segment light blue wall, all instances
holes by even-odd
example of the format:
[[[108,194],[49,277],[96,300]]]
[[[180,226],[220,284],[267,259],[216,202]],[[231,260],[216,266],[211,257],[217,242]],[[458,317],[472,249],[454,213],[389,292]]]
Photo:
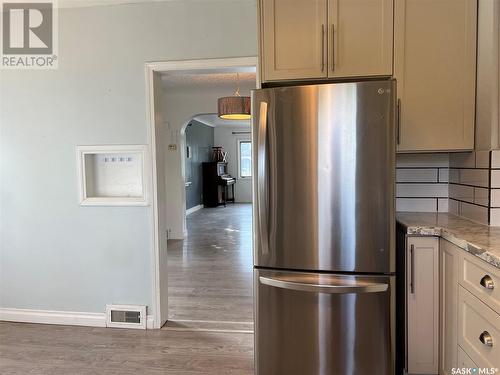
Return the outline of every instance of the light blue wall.
[[[0,78],[1,169],[1,190],[0,307],[93,312],[103,312],[106,303],[151,304],[152,228],[150,207],[81,207],[78,203],[75,146],[89,144],[148,144],[146,118],[144,63],[148,61],[252,56],[257,54],[256,17],[256,1],[200,0],[113,6],[92,8],[64,9],[60,11],[59,44],[59,69],[55,71],[2,71]]]

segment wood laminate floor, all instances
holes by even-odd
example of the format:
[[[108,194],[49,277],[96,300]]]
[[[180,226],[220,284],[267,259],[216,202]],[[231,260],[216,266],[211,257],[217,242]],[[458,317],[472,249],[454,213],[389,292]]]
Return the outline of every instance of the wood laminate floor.
[[[162,374],[175,375],[253,375],[253,335],[244,333],[226,333],[191,331],[179,332],[167,330],[135,330],[63,326],[0,322],[0,374],[5,375],[128,375],[145,374],[158,375]]]
[[[220,322],[219,327],[232,329],[241,322],[242,329],[252,329],[251,324],[253,320],[252,274],[252,208],[250,204],[230,204],[226,207],[200,209],[187,217],[188,237],[183,241],[168,241],[169,319],[177,324],[181,323],[187,326],[193,326],[193,321],[210,322]]]
[[[204,375],[253,375],[252,268],[251,205],[235,204],[225,208],[203,209],[188,216],[188,238],[183,241],[170,241],[168,245],[170,322],[161,330],[133,330],[46,325],[0,322],[0,375],[42,374],[47,375],[125,375],[133,374]]]

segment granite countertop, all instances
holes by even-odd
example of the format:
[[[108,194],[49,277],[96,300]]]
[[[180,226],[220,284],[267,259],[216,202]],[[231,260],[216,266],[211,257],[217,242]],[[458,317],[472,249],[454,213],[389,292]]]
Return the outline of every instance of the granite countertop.
[[[410,213],[405,212],[396,214],[396,220],[407,229],[407,234],[411,235],[432,236],[439,236],[451,242],[470,253],[482,259],[495,267],[500,268],[500,227],[491,227],[481,224],[447,213]]]

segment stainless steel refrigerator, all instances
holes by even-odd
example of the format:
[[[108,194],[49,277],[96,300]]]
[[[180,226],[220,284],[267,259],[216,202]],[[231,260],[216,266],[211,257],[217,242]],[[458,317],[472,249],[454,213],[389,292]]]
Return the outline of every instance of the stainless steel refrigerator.
[[[394,375],[395,221],[394,213],[395,135],[395,80],[379,80],[350,83],[340,83],[261,89],[252,92],[252,119],[254,191],[254,272],[256,375]]]

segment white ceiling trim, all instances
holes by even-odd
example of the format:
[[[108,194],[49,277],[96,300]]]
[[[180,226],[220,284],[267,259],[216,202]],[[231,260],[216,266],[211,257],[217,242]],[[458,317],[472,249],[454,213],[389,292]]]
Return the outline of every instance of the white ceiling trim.
[[[57,8],[78,8],[89,7],[110,6],[130,4],[156,3],[159,2],[194,1],[192,0],[57,0]],[[210,0],[213,1],[226,1],[224,0]]]
[[[162,74],[162,84],[165,89],[169,90],[176,89],[193,90],[208,89],[212,90],[216,89],[227,90],[229,91],[228,95],[234,92],[238,84],[236,73],[225,73],[223,74],[195,74],[173,75]],[[239,75],[239,83],[242,94],[249,94],[250,90],[256,88],[256,73],[245,73]]]

